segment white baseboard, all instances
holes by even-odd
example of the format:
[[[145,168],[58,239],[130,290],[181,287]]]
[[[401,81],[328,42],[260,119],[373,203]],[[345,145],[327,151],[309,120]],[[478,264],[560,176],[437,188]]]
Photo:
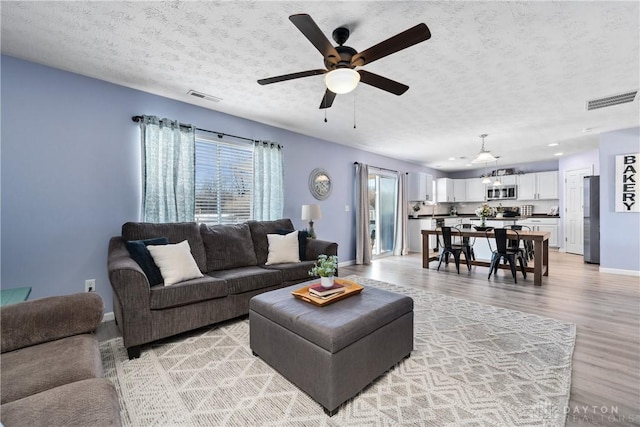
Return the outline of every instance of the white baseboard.
[[[340,262],[338,263],[338,267],[344,267],[346,266],[355,265],[355,260],[347,260],[349,261]]]
[[[610,268],[606,268],[600,267],[599,270],[600,273],[605,273],[621,275],[633,276],[640,277],[640,271],[632,270],[614,269]]]
[[[115,319],[114,313],[112,312],[107,312],[109,313],[104,313],[104,315],[102,321],[103,322],[114,321]]]

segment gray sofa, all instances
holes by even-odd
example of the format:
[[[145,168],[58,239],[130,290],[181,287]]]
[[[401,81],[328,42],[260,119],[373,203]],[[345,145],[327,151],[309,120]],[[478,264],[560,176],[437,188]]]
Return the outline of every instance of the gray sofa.
[[[251,221],[241,224],[209,226],[193,223],[127,223],[123,225],[121,236],[111,238],[108,253],[108,273],[113,292],[115,318],[121,333],[130,358],[139,357],[141,345],[208,325],[248,314],[250,298],[258,294],[309,280],[308,272],[320,254],[337,255],[337,244],[314,239],[306,239],[305,262],[265,265],[269,248],[267,234],[279,234],[295,230],[290,218],[273,221]],[[171,245],[187,239],[194,259],[205,277],[189,280],[168,286],[162,284],[150,286],[148,278],[138,263],[132,259],[125,242],[149,239],[165,236]]]
[[[1,341],[1,397],[0,420],[3,426],[121,426],[120,409],[115,388],[103,375],[102,364],[97,339],[93,333],[103,318],[103,302],[99,295],[92,293],[77,294],[39,299],[6,306],[0,309]]]

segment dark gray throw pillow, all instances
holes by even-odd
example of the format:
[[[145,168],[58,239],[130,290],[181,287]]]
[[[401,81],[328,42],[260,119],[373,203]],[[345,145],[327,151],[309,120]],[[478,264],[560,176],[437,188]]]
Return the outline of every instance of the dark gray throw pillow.
[[[308,235],[308,231],[304,230],[298,231],[299,253],[299,257],[300,261],[306,261],[306,248]],[[276,232],[281,235],[286,235],[296,230],[290,230],[278,229]]]
[[[257,265],[257,262],[250,230],[247,223],[235,224],[213,225],[200,224],[200,230],[206,251],[207,268],[207,272]]]
[[[166,245],[169,243],[167,237],[156,238],[143,240],[127,241],[126,246],[131,256],[140,266],[146,275],[150,286],[154,286],[165,282],[160,271],[147,248],[148,245]]]

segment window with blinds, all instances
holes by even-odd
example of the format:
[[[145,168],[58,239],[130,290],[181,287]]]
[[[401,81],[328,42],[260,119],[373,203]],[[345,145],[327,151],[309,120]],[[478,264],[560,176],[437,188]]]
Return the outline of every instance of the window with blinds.
[[[195,221],[209,224],[231,224],[240,223],[251,219],[251,208],[253,180],[253,146],[249,144],[237,143],[221,140],[210,140],[197,135],[195,149],[196,166],[195,179]]]

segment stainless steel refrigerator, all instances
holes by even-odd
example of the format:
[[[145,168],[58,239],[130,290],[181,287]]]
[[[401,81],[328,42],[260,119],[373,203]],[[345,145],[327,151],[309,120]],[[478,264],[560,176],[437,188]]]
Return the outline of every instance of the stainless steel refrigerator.
[[[583,188],[584,190],[583,198],[584,210],[583,208],[584,240],[584,261],[588,263],[600,264],[600,226],[599,203],[599,176],[584,176]]]

